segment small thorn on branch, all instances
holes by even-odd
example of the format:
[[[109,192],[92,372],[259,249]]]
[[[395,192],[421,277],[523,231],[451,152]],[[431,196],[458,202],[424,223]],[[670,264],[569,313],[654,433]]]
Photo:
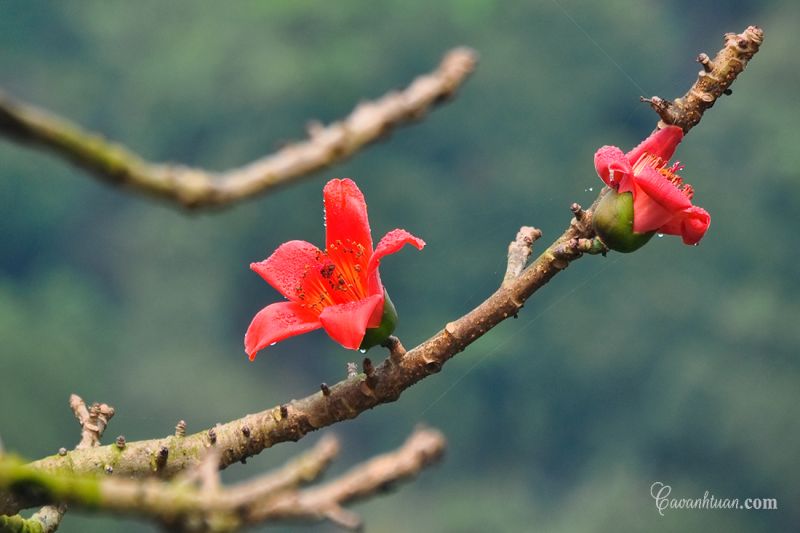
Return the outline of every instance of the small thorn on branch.
[[[162,471],[166,466],[169,454],[169,449],[165,446],[161,446],[158,451],[155,458],[155,470],[158,472]]]

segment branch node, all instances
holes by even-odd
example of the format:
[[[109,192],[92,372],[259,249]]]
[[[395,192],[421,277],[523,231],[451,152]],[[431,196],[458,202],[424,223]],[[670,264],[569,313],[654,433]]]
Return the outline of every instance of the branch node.
[[[709,57],[706,53],[701,53],[697,56],[696,61],[700,63],[706,73],[710,72],[714,69],[714,65]]]
[[[358,368],[355,362],[348,362],[347,365],[347,378],[349,379],[357,376],[358,374]]]
[[[104,470],[104,471],[106,475],[110,475],[113,474],[113,467],[110,465],[105,465]]]
[[[377,384],[377,377],[375,374],[375,368],[370,358],[364,358],[362,365],[363,371],[366,377],[364,381],[364,385],[371,391],[374,389]]]
[[[362,366],[364,374],[368,377],[372,376],[374,373],[375,369],[372,362],[370,358],[366,357],[363,360]]]
[[[322,393],[324,397],[329,397],[331,393],[331,391],[328,385],[324,382],[320,384],[320,388]]]
[[[242,425],[241,431],[244,436],[244,437],[249,439],[251,435],[251,430],[249,426],[248,425],[244,425],[243,427]]]
[[[288,411],[288,404],[282,404],[280,407],[280,414],[281,420],[283,420],[287,419],[289,414]]]
[[[217,441],[217,436],[216,431],[214,428],[210,428],[207,432],[207,436],[210,444],[215,445]]]
[[[120,435],[116,438],[115,443],[116,447],[120,450],[121,450],[125,449],[126,445],[126,438],[122,435]]]
[[[401,342],[398,337],[391,335],[382,343],[382,346],[388,349],[390,353],[390,360],[394,363],[399,363],[407,352],[405,348]]]
[[[67,450],[65,447],[61,447],[58,451],[58,455],[63,457],[67,455]]]
[[[514,281],[523,271],[532,252],[533,244],[542,236],[542,232],[536,228],[528,226],[522,226],[518,232],[514,241],[509,244],[508,251],[507,268],[502,285],[506,286]]]
[[[184,437],[186,432],[187,424],[184,420],[178,420],[180,421],[176,424],[175,429],[174,435],[177,437]]]
[[[88,409],[82,398],[75,394],[71,394],[69,400],[69,404],[82,429],[81,434],[81,439],[75,449],[91,448],[100,445],[100,439],[109,421],[114,415],[114,408],[106,404],[93,403]]]
[[[430,374],[438,373],[442,367],[442,362],[436,359],[430,358],[426,358],[424,361],[426,371]]]

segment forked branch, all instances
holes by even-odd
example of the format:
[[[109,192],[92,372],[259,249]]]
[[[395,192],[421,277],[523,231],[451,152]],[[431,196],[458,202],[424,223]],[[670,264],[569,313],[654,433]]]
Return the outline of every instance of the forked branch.
[[[394,128],[421,119],[431,109],[450,98],[474,70],[477,60],[475,52],[466,48],[456,48],[446,54],[437,69],[416,79],[403,91],[389,93],[375,101],[360,103],[346,119],[325,126],[318,124],[309,127],[309,139],[289,145],[277,152],[244,166],[219,173],[172,163],[160,164],[147,161],[124,146],[108,141],[98,134],[89,132],[63,118],[15,100],[0,92],[0,133],[17,141],[50,151],[88,170],[102,181],[168,200],[187,208],[219,207],[261,194],[344,160],[368,144],[386,135]]]
[[[323,437],[312,449],[276,471],[237,485],[225,487],[220,484],[218,471],[219,449],[211,448],[198,466],[169,482],[155,478],[135,479],[120,477],[45,473],[7,457],[0,457],[0,487],[15,493],[24,492],[48,501],[68,503],[76,508],[94,510],[154,520],[174,530],[189,531],[232,531],[247,525],[288,521],[317,521],[330,520],[343,527],[355,529],[361,526],[361,520],[356,514],[343,508],[346,504],[377,495],[390,485],[411,478],[440,458],[445,448],[445,438],[437,431],[430,429],[417,429],[398,450],[378,456],[354,467],[344,474],[324,484],[306,489],[300,486],[316,479],[334,459],[339,449],[338,441],[332,436]],[[16,517],[0,517],[0,530],[24,531],[15,527],[23,520]]]

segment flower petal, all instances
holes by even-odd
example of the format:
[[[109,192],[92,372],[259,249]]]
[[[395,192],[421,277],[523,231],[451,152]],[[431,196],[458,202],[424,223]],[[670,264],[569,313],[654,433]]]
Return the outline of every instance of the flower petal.
[[[247,330],[244,340],[245,350],[251,361],[255,359],[257,352],[272,344],[292,336],[299,335],[322,327],[322,325],[314,312],[294,302],[281,302],[268,305],[256,314]]]
[[[601,179],[610,187],[617,189],[623,176],[632,174],[632,169],[631,164],[625,156],[621,149],[615,146],[603,146],[595,152],[594,161],[596,170]]]
[[[320,272],[327,262],[322,251],[312,244],[301,240],[295,240],[284,243],[269,257],[263,261],[251,264],[250,268],[257,273],[273,287],[289,300],[298,301],[305,285],[312,281],[317,281],[321,277]]]
[[[710,215],[702,208],[696,206],[692,206],[676,215],[659,229],[660,232],[673,235],[681,235],[684,243],[688,245],[692,245],[696,244],[702,239],[710,224]]]
[[[331,338],[346,348],[355,350],[359,348],[363,339],[370,320],[377,308],[382,309],[384,301],[383,293],[374,295],[361,300],[342,304],[325,307],[319,317],[322,326]]]
[[[667,209],[655,201],[650,197],[640,188],[636,187],[634,191],[633,212],[633,231],[637,233],[646,233],[651,232],[659,228],[673,217],[675,213]]]
[[[349,179],[333,179],[327,183],[323,191],[325,213],[326,235],[326,249],[338,240],[344,243],[350,242],[363,245],[366,250],[372,251],[372,242],[367,212],[367,207],[362,193],[354,182]]]
[[[633,166],[645,152],[660,158],[666,163],[671,159],[677,146],[681,141],[683,137],[683,130],[679,127],[670,125],[655,131],[647,138],[625,155]]]
[[[397,252],[406,244],[410,244],[420,250],[427,244],[421,239],[416,237],[403,229],[394,229],[386,234],[380,241],[369,261],[367,269],[369,274],[378,268],[380,261],[383,257]]]
[[[680,211],[691,206],[691,201],[686,195],[664,176],[652,167],[645,165],[636,173],[634,177],[637,187],[641,188],[652,200],[656,202],[669,211],[674,212]]]

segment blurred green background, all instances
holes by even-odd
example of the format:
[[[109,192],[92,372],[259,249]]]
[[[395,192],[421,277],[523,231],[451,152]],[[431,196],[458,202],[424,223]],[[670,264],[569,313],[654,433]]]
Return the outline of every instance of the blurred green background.
[[[51,155],[0,140],[0,434],[6,446],[33,459],[76,444],[79,432],[66,403],[70,392],[117,407],[106,441],[121,433],[131,440],[167,435],[182,417],[192,432],[314,391],[345,376],[345,363],[358,358],[318,332],[285,341],[247,362],[241,340],[252,315],[279,296],[247,267],[292,238],[323,244],[321,188],[329,177],[353,176],[367,196],[374,236],[403,226],[429,243],[421,254],[409,249],[383,262],[382,275],[402,318],[397,332],[407,347],[416,344],[487,297],[503,276],[506,247],[521,224],[539,226],[549,241],[567,226],[571,202],[591,203],[599,187],[591,156],[603,143],[631,147],[651,131],[657,117],[637,100],[641,94],[674,97],[685,92],[697,72],[696,53],[718,51],[723,33],[759,23],[767,31],[764,47],[741,78],[678,149],[685,177],[696,189],[695,201],[712,213],[712,226],[699,248],[686,247],[676,238],[655,239],[636,255],[584,258],[532,298],[518,319],[502,324],[432,377],[389,404],[333,428],[346,449],[334,471],[395,446],[420,422],[443,429],[450,441],[445,462],[389,496],[356,506],[372,531],[729,531],[791,531],[800,523],[798,392],[800,388],[800,280],[797,275],[800,61],[796,52],[800,3],[785,1],[499,2],[471,0],[442,2],[3,2],[0,6],[0,87],[25,100],[52,109],[157,161],[172,160],[218,170],[245,163],[303,135],[306,121],[343,118],[360,99],[374,98],[433,68],[447,48],[464,43],[480,51],[481,65],[455,101],[350,160],[273,194],[218,212],[190,215],[163,204],[107,187]],[[649,487],[656,480],[672,485],[673,497],[777,498],[779,511],[656,511]],[[69,513],[61,532],[155,531],[151,524]],[[226,481],[256,475],[310,445],[318,433],[294,445],[281,445],[225,473]]]

